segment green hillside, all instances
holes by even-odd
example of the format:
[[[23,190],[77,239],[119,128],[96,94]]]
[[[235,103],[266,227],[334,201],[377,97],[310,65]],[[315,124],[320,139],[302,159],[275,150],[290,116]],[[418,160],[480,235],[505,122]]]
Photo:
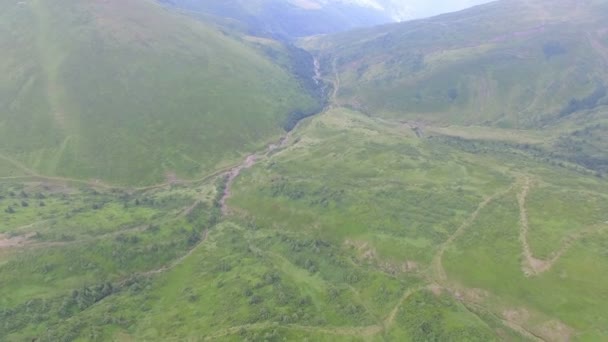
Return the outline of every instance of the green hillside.
[[[92,191],[86,187],[49,187],[49,183],[0,183],[0,205],[14,209],[0,212],[0,238],[0,311],[2,340],[81,341],[183,340],[256,341],[308,340],[323,341],[420,341],[432,338],[441,341],[600,341],[607,338],[606,255],[608,224],[605,180],[544,162],[530,154],[519,154],[510,146],[477,141],[477,146],[436,133],[420,139],[409,127],[375,119],[349,110],[335,109],[302,123],[281,148],[259,153],[250,168],[243,168],[233,187],[221,178],[180,186],[129,193],[120,189]],[[229,211],[220,217],[221,193],[230,185]],[[532,137],[515,136],[523,141]]]
[[[0,341],[273,341],[514,341],[608,341],[608,74],[608,32],[603,21],[608,5],[606,1],[503,1],[431,19],[303,40],[315,57],[291,45],[221,26],[196,22],[150,0],[0,1],[0,100]]]
[[[315,37],[304,41],[305,46],[316,51],[323,59],[327,74],[337,73],[339,77],[338,99],[340,103],[383,117],[425,120],[436,122],[464,124],[479,124],[510,128],[533,128],[541,127],[581,109],[590,109],[601,103],[606,104],[606,88],[608,80],[605,67],[608,62],[608,34],[603,24],[608,18],[608,4],[604,1],[529,1],[518,0],[496,2],[460,12],[422,20],[329,36]]]
[[[0,4],[0,44],[3,52],[0,58],[0,71],[4,76],[0,82],[0,153],[18,161],[39,174],[131,184],[147,184],[161,182],[168,173],[187,178],[196,177],[227,163],[233,162],[249,151],[255,150],[277,137],[288,114],[296,110],[307,110],[316,105],[315,101],[284,68],[279,67],[258,50],[194,19],[173,13],[149,0],[95,2],[75,0],[19,2],[4,0]]]

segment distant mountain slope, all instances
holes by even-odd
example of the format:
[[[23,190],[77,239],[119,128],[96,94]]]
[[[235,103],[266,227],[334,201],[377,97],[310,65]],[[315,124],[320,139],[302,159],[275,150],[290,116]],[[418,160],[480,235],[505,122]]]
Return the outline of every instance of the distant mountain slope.
[[[428,19],[308,39],[303,44],[321,57],[327,75],[337,74],[339,81],[338,99],[340,103],[349,105],[374,115],[461,124],[479,124],[510,128],[543,127],[583,110],[589,110],[608,102],[606,98],[608,54],[608,3],[604,1],[544,0],[534,1],[514,0],[491,3],[460,12]]]
[[[373,2],[345,0],[341,1],[317,0],[158,0],[162,3],[190,11],[194,14],[205,14],[234,19],[245,24],[248,31],[252,34],[285,39],[320,34],[333,33],[366,26],[371,26],[394,21],[393,15]]]
[[[0,80],[0,153],[13,159],[42,174],[89,179],[96,178],[117,183],[146,184],[161,181],[168,174],[176,173],[178,177],[193,177],[209,171],[223,162],[233,160],[278,136],[289,113],[298,110],[309,110],[316,102],[284,68],[279,67],[257,49],[190,18],[176,14],[148,0],[106,1],[65,0],[50,1],[36,0],[25,1],[1,0],[0,5],[0,72],[3,76]]]

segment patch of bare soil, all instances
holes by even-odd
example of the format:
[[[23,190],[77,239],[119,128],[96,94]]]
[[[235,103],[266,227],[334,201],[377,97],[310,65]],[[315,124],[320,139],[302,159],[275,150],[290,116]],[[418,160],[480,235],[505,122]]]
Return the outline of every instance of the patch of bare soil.
[[[443,291],[443,289],[440,285],[436,284],[432,284],[428,286],[428,288],[434,295],[438,297],[442,295]]]
[[[28,244],[30,238],[34,237],[37,233],[29,233],[31,234],[17,236],[13,236],[11,237],[5,234],[0,234],[0,249],[7,248],[13,248],[25,246],[27,244]]]
[[[522,251],[523,255],[522,262],[522,271],[527,276],[535,275],[536,273],[537,267],[542,265],[540,260],[535,259],[532,255],[531,249],[528,240],[528,235],[529,229],[528,216],[526,208],[526,201],[531,185],[530,179],[526,177],[520,193],[517,195],[517,199],[519,207],[520,217],[520,230],[519,239],[522,246]]]
[[[420,267],[418,263],[414,261],[408,260],[404,262],[388,261],[382,261],[377,263],[379,268],[383,271],[389,274],[394,275],[406,273],[411,273],[419,271]]]
[[[345,243],[346,246],[356,249],[358,255],[358,259],[365,261],[370,261],[376,259],[377,255],[376,249],[370,246],[368,242],[362,241],[358,241],[346,240]]]
[[[359,261],[372,263],[388,274],[395,275],[399,274],[416,272],[420,270],[420,266],[418,262],[411,260],[402,261],[388,260],[384,260],[379,257],[375,248],[368,243],[370,242],[347,240],[343,243],[347,246],[357,251],[357,258]]]
[[[167,172],[165,175],[165,179],[167,184],[175,184],[179,183],[179,180],[176,173],[174,172]]]
[[[503,318],[507,320],[508,321],[519,324],[523,324],[529,320],[530,316],[529,312],[525,309],[521,308],[511,308],[513,309],[508,309],[503,311],[502,314]]]
[[[563,323],[557,320],[553,320],[545,323],[538,327],[538,334],[544,339],[548,341],[559,342],[566,342],[570,341],[574,333],[574,330]]]
[[[457,288],[459,289],[450,290],[455,298],[460,301],[469,303],[480,304],[488,297],[489,297],[489,293],[485,290],[477,288]]]

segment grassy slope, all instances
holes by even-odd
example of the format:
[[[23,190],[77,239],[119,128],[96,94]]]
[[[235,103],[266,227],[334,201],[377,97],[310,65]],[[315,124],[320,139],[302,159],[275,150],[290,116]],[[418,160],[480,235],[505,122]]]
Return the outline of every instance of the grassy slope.
[[[603,26],[607,5],[605,1],[500,1],[459,12],[428,19],[329,36],[314,37],[301,42],[319,56],[327,76],[336,79],[336,102],[354,108],[373,116],[446,126],[442,132],[465,138],[505,141],[512,134],[518,135],[517,142],[541,150],[543,154],[561,158],[601,174],[608,173],[606,127],[608,98],[606,94],[608,53],[608,33]],[[493,132],[477,126],[495,127]],[[532,138],[522,143],[523,134]]]
[[[1,2],[0,24],[3,28],[0,40],[4,52],[0,58],[0,69],[5,76],[0,83],[0,133],[3,154],[9,155],[42,174],[59,175],[84,179],[97,178],[119,183],[144,184],[162,181],[165,173],[174,172],[183,177],[197,176],[260,146],[280,134],[280,126],[290,111],[312,107],[314,102],[288,73],[248,46],[192,19],[175,14],[147,0],[93,2],[74,0],[61,1]]]
[[[478,140],[476,145],[437,134],[419,139],[408,126],[372,119],[348,110],[336,109],[303,122],[291,136],[289,146],[264,158],[237,179],[230,204],[235,213],[213,228],[201,245],[190,238],[209,226],[215,195],[212,182],[136,193],[71,191],[47,185],[3,183],[1,206],[15,208],[15,213],[0,212],[0,219],[7,228],[0,232],[18,236],[37,231],[29,245],[0,251],[1,307],[5,324],[0,329],[0,338],[13,342],[27,338],[93,340],[197,340],[206,337],[221,340],[300,339],[333,340],[419,340],[433,337],[439,340],[525,340],[534,334],[555,341],[554,332],[577,339],[604,340],[608,304],[602,278],[607,236],[605,194],[608,190],[605,180],[545,163],[534,154],[522,154],[508,144],[498,145]],[[522,268],[518,198],[528,178],[530,189],[524,204],[530,226],[526,237],[535,258],[548,260],[562,248],[551,269],[526,278]],[[196,199],[203,201],[195,215],[178,215]],[[113,292],[96,301],[104,286],[108,282],[114,283]],[[165,271],[140,277],[136,274],[168,265]],[[197,246],[185,259],[178,258],[193,246]],[[38,207],[41,192],[46,206]],[[155,227],[138,229],[141,224]]]
[[[306,231],[357,252],[362,260],[387,272],[413,274],[452,293],[489,326],[508,331],[500,322],[517,325],[528,332],[552,340],[568,335],[577,338],[605,339],[606,316],[599,312],[606,311],[605,292],[595,274],[603,274],[606,231],[605,181],[541,163],[530,157],[514,155],[508,146],[502,150],[466,152],[457,144],[436,138],[416,139],[407,131],[384,127],[361,116],[335,111],[309,122],[297,144],[249,172],[238,183],[238,195],[232,202],[263,226],[273,226],[282,231]],[[521,268],[520,215],[516,198],[526,177],[533,179],[526,205],[530,225],[527,237],[534,257],[547,261],[563,249],[550,270],[541,272],[538,276],[525,277]],[[483,199],[496,195],[468,225],[461,225]],[[447,279],[442,279],[435,260],[443,249]],[[417,329],[404,332],[390,332],[394,338],[420,333]],[[433,326],[433,334],[456,332]],[[445,303],[433,314],[447,315]],[[495,329],[501,339],[507,338]]]
[[[340,79],[339,102],[359,108],[374,115],[460,124],[480,124],[514,128],[539,127],[555,120],[572,98],[580,99],[593,93],[598,84],[606,83],[606,33],[602,26],[606,5],[600,1],[583,3],[567,0],[555,1],[500,1],[461,12],[428,19],[329,36],[310,38],[303,43],[324,58],[328,67],[335,61],[336,70],[327,67],[326,73],[338,72]]]
[[[341,341],[420,340],[521,341],[539,336],[546,340],[605,340],[608,335],[608,294],[605,288],[607,233],[606,181],[563,159],[564,155],[550,155],[521,145],[545,146],[556,142],[545,140],[570,131],[573,139],[587,140],[583,147],[604,158],[602,127],[591,126],[591,136],[574,134],[575,130],[604,121],[601,107],[579,112],[557,121],[547,131],[524,131],[513,129],[422,125],[417,135],[410,124],[370,117],[344,109],[334,109],[302,123],[291,135],[288,146],[264,158],[237,178],[229,203],[235,212],[218,225],[214,225],[218,212],[213,181],[134,193],[57,187],[53,182],[17,184],[5,178],[0,184],[0,234],[19,237],[36,232],[24,246],[0,249],[0,339],[10,341],[33,340],[174,340],[300,340]],[[8,177],[24,169],[14,162],[0,174]],[[191,214],[183,215],[195,200],[202,202]]]

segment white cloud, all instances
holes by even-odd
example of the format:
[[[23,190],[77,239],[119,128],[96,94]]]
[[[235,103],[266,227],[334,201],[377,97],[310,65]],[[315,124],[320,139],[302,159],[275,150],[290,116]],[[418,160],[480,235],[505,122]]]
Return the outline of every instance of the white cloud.
[[[432,16],[448,12],[456,11],[479,4],[490,2],[491,0],[320,0],[321,3],[338,2],[350,3],[385,11],[397,21],[401,21]]]
[[[461,10],[472,6],[490,2],[495,0],[287,0],[302,7],[313,8],[319,8],[330,3],[340,3],[353,4],[385,12],[396,21],[402,21],[433,16],[439,14]]]

